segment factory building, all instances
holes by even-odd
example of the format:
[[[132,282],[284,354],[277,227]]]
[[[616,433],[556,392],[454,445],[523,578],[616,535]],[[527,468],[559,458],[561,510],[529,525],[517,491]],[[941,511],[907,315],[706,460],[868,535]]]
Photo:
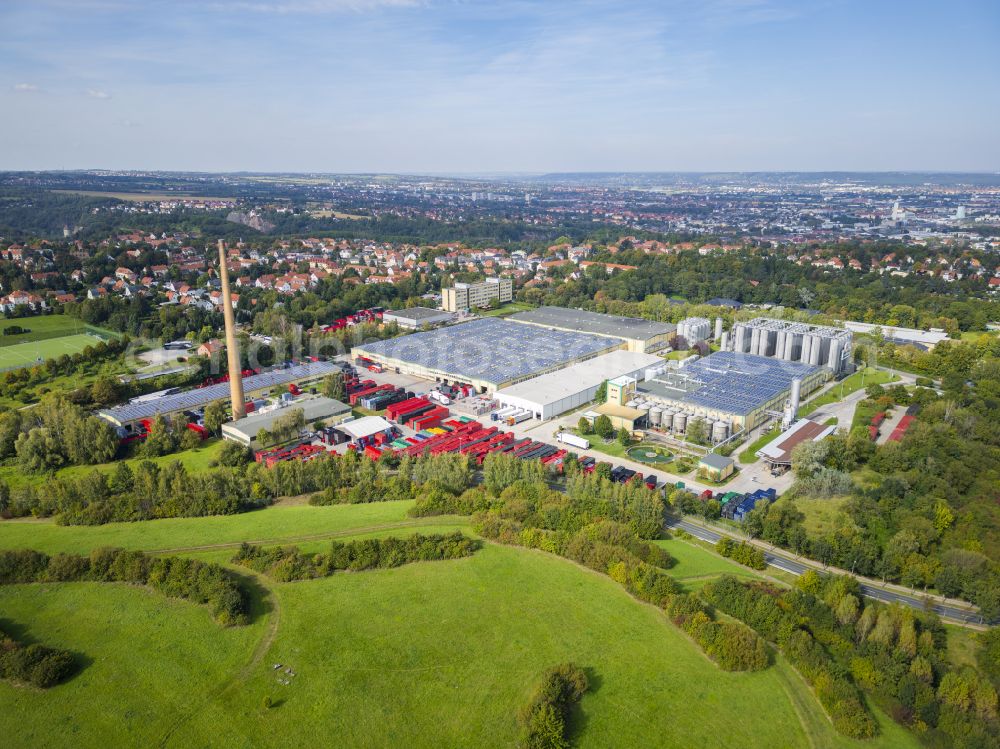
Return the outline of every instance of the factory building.
[[[852,346],[852,334],[849,330],[766,318],[756,318],[747,322],[736,322],[727,340],[727,349],[736,352],[829,368],[836,377],[848,373],[853,369]]]
[[[453,287],[442,289],[442,307],[445,311],[453,313],[503,304],[513,300],[513,281],[509,278],[501,278],[493,277],[479,283],[470,283],[456,282]]]
[[[96,414],[117,427],[125,427],[161,415],[168,418],[175,414],[201,408],[212,402],[227,398],[230,394],[230,384],[225,382],[181,392],[165,392],[155,397],[141,396],[123,405],[100,410]],[[248,398],[265,394],[273,388],[295,383],[302,384],[316,381],[335,371],[339,372],[340,368],[329,362],[319,361],[271,371],[242,378],[242,390]]]
[[[677,326],[676,334],[685,340],[689,347],[700,342],[705,341],[712,335],[712,324],[708,319],[701,317],[690,317],[680,321]]]
[[[582,310],[548,306],[544,306],[533,310],[517,313],[508,317],[509,321],[556,330],[602,336],[625,341],[627,350],[631,352],[650,353],[666,347],[676,328],[673,324],[656,322],[642,319],[609,315]]]
[[[622,339],[540,328],[489,317],[411,335],[366,344],[353,348],[354,354],[400,372],[432,380],[472,384],[482,392],[493,391],[620,349],[625,345]]]
[[[411,330],[418,330],[426,327],[432,327],[450,322],[454,319],[453,313],[425,307],[414,307],[405,309],[384,311],[381,320],[385,323],[395,323],[401,328]]]
[[[740,431],[753,428],[772,417],[781,418],[794,389],[797,397],[804,397],[815,390],[832,376],[829,369],[796,362],[779,361],[755,355],[719,352],[676,369],[668,369],[651,379],[637,385],[633,399],[624,405],[646,411],[650,427],[678,434],[685,434],[688,424],[695,419],[704,420],[711,442],[717,443]]]
[[[270,430],[275,421],[297,409],[303,411],[303,420],[307,427],[321,421],[328,426],[336,425],[351,416],[351,408],[342,402],[322,396],[306,397],[297,399],[277,408],[261,413],[253,413],[240,420],[228,422],[221,426],[222,438],[237,442],[253,449],[259,449],[256,439],[261,430]]]
[[[530,411],[536,419],[547,420],[577,408],[594,400],[601,383],[623,377],[630,379],[641,378],[645,370],[663,360],[655,355],[622,351],[614,351],[496,391],[495,397],[502,407],[511,406]]]

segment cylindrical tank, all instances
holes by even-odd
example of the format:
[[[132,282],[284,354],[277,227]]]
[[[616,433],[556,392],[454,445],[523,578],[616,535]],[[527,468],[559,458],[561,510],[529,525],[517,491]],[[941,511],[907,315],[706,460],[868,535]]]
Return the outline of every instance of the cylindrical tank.
[[[675,414],[673,418],[673,431],[676,433],[684,433],[686,429],[688,414],[682,411]]]
[[[664,408],[661,418],[661,425],[664,430],[672,430],[673,426],[673,419],[677,411],[673,408]]]
[[[635,408],[636,402],[637,401],[633,399],[626,402],[625,406],[629,408]]]
[[[810,335],[812,340],[811,345],[809,363],[814,366],[819,364],[822,348],[822,338],[817,335]]]
[[[802,334],[802,340],[801,351],[799,361],[803,363],[808,363],[811,354],[812,338],[809,334]]]
[[[729,427],[728,423],[722,420],[720,420],[713,423],[711,435],[713,443],[718,443],[723,441],[729,437]]]
[[[830,343],[829,354],[827,365],[833,370],[834,374],[838,373],[840,366],[840,357],[842,349],[842,342],[838,339],[831,339]]]
[[[745,326],[741,324],[737,324],[732,331],[732,335],[734,342],[734,351],[743,353],[746,347],[746,337],[747,331]]]
[[[720,343],[721,350],[726,351],[729,347],[730,332],[723,332],[721,338],[721,345]]]
[[[652,407],[648,414],[648,418],[650,426],[659,428],[662,423],[662,416],[663,412],[661,408],[657,407]]]
[[[801,378],[794,378],[791,384],[790,399],[791,415],[794,420],[800,402],[801,392],[801,386],[802,382]]]
[[[782,358],[789,361],[793,360],[794,347],[796,340],[796,334],[786,331],[784,337]]]
[[[776,358],[783,358],[787,333],[785,330],[779,330],[776,334],[775,347],[773,355]]]
[[[714,337],[716,341],[720,340],[723,334],[723,321],[721,317],[717,317],[715,320],[714,333]]]
[[[755,327],[751,329],[749,354],[757,355],[760,346],[761,330]]]

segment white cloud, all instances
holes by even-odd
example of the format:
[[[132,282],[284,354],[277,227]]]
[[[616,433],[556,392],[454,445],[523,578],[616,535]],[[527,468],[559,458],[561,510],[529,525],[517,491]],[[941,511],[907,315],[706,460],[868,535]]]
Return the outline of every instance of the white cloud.
[[[92,98],[99,99],[110,99],[111,95],[105,91],[92,89],[87,89],[87,95]]]
[[[14,85],[13,88],[14,91],[24,93],[34,93],[39,91],[38,85],[22,82]]]

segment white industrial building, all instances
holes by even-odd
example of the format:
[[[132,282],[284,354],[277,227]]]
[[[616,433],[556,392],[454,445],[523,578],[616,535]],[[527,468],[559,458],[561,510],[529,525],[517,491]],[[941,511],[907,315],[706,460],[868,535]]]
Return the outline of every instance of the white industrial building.
[[[400,327],[405,329],[414,330],[448,323],[454,320],[454,315],[449,312],[423,307],[414,307],[398,310],[388,310],[383,313],[382,320],[386,323],[394,322]]]
[[[663,360],[651,354],[618,350],[571,365],[563,369],[536,377],[499,390],[495,394],[495,399],[504,407],[511,406],[530,411],[536,419],[547,420],[580,407],[594,400],[598,389],[605,381],[623,376],[643,379],[646,369],[661,364]]]

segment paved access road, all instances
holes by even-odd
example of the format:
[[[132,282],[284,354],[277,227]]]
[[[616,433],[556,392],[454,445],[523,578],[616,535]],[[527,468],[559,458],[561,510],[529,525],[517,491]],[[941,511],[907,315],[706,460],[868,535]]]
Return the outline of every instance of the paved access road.
[[[964,625],[982,626],[982,617],[973,608],[949,604],[930,597],[925,598],[917,594],[908,594],[892,589],[882,587],[873,582],[858,578],[861,592],[867,597],[887,603],[896,603],[920,610],[929,607],[944,619]],[[848,573],[777,551],[772,547],[751,541],[764,551],[766,562],[770,565],[796,575],[801,575],[809,569],[814,569],[820,572],[844,574]],[[743,541],[736,533],[728,533],[687,520],[675,518],[669,518],[666,524],[668,528],[681,529],[702,540],[714,544],[724,535]]]

